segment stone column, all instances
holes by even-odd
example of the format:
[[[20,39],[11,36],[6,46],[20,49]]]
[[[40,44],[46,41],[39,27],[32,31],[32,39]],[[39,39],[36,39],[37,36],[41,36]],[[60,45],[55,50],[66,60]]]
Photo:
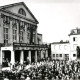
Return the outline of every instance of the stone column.
[[[2,65],[2,61],[3,57],[2,59],[2,53],[3,53],[1,49],[0,54],[0,65]]]
[[[19,42],[19,23],[15,23],[17,24],[17,42]]]
[[[4,32],[3,28],[4,29],[3,27],[4,25],[3,20],[3,16],[2,18],[0,14],[0,43],[4,43],[4,37],[3,39]],[[1,39],[1,37],[2,37],[2,38]]]
[[[1,57],[2,54],[0,49],[0,72],[2,72],[2,55]]]
[[[35,44],[37,44],[37,29],[36,27],[35,34]]]
[[[37,62],[37,51],[35,51],[35,62]]]
[[[5,57],[4,52],[3,50],[2,55],[2,63],[4,58]]]
[[[31,51],[29,50],[28,54],[30,63],[31,63]]]
[[[13,50],[11,52],[11,64],[14,65],[15,61],[15,54]]]
[[[41,60],[43,57],[43,50],[41,50]]]
[[[46,59],[48,56],[48,50],[46,50]]]
[[[12,21],[10,21],[10,25],[9,32],[10,33],[9,36],[10,40],[9,38],[9,43],[13,44],[13,32],[12,25]]]
[[[20,54],[20,63],[23,64],[24,60],[24,54],[23,49]]]
[[[27,25],[25,25],[25,26],[24,30],[25,28],[24,35],[23,34],[24,37],[24,43],[27,43]]]

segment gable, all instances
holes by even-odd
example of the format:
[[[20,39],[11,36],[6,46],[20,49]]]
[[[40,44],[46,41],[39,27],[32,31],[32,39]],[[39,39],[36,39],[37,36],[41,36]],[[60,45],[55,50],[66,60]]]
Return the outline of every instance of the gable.
[[[38,23],[38,21],[37,20],[28,8],[23,2],[19,2],[21,3],[9,4],[11,5],[2,6],[1,8],[12,12],[25,17]],[[21,9],[25,12],[26,15],[23,15],[19,13],[20,8]]]

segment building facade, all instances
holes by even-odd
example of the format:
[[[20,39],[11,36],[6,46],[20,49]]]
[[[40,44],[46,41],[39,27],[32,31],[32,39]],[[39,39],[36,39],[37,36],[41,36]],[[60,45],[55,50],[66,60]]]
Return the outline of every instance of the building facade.
[[[80,53],[79,49],[80,45],[80,29],[76,28],[77,29],[72,29],[69,35],[69,41],[63,42],[64,41],[59,42],[55,42],[51,43],[51,49],[52,57],[53,59],[66,60],[76,60],[80,59]],[[77,48],[78,48],[78,49],[77,50]]]
[[[69,58],[70,48],[68,47],[70,47],[69,42],[56,42],[51,44],[52,56],[53,54],[52,58],[55,59],[65,60],[65,59],[69,60]]]
[[[5,60],[8,60],[13,66],[16,61],[17,61],[21,63],[22,65],[25,60],[26,62],[26,59],[29,59],[30,63],[32,62],[36,62],[40,59],[44,58],[44,54],[47,58],[48,56],[48,46],[46,44],[42,44],[42,34],[37,33],[37,28],[38,28],[37,24],[39,23],[35,17],[29,9],[25,4],[24,2],[21,2],[12,4],[8,5],[2,6],[0,8],[0,62],[1,66],[2,64]]]

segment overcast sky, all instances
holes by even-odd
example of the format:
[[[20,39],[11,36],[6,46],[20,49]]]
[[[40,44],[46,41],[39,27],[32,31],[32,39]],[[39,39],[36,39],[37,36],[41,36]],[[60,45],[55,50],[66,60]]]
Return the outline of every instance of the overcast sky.
[[[38,32],[42,34],[43,34],[43,42],[51,43],[52,42],[56,42],[62,40],[64,40],[65,41],[69,39],[68,34],[69,34],[71,29],[75,29],[76,27],[80,28],[80,1],[78,0],[0,0],[0,6],[9,4],[19,2],[23,2],[21,1],[25,2],[25,3],[37,19],[39,21],[38,28]]]

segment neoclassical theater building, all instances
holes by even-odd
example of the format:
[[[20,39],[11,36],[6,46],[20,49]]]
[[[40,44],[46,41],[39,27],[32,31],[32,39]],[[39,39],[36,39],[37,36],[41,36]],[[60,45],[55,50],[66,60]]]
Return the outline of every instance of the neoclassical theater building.
[[[25,60],[26,62],[26,59],[29,59],[30,62],[36,62],[40,59],[45,58],[43,57],[48,57],[49,53],[48,55],[48,45],[42,43],[42,34],[37,33],[37,28],[38,28],[37,24],[39,23],[35,17],[29,9],[25,4],[24,2],[18,2],[20,3],[16,3],[3,6],[0,7],[0,64],[4,63],[2,62],[6,60],[7,60],[11,62],[11,64],[13,64],[17,61],[21,63],[22,65]]]

